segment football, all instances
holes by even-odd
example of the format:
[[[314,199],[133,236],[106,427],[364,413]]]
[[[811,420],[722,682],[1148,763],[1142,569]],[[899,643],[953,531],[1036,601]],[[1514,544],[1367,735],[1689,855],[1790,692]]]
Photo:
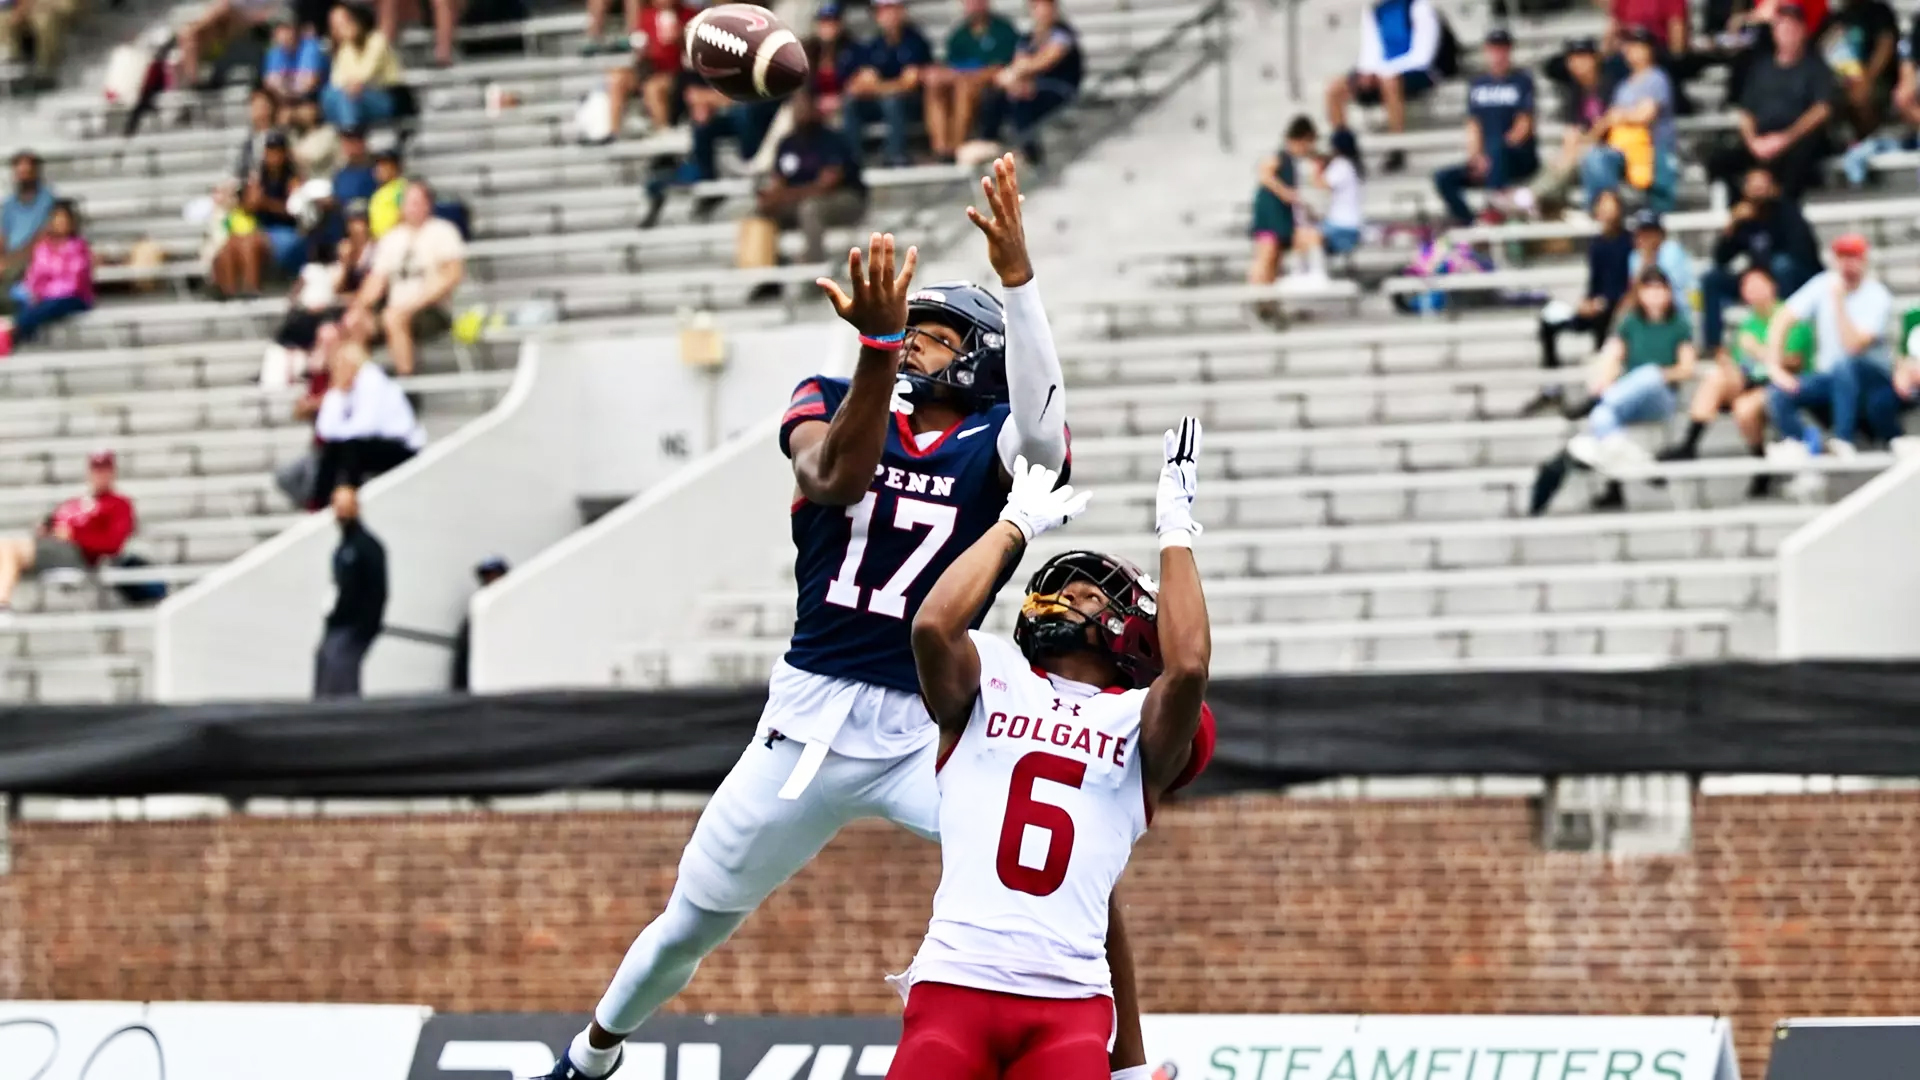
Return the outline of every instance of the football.
[[[752,4],[733,3],[713,6],[690,20],[685,37],[685,65],[715,89],[735,101],[751,102],[783,98],[803,86],[810,67],[799,38],[769,10]]]

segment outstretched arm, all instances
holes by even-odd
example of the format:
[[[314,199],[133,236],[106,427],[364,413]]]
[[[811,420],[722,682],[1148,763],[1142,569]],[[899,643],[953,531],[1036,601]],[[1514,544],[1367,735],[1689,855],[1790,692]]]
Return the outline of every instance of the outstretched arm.
[[[1179,777],[1187,763],[1201,718],[1210,665],[1210,622],[1192,545],[1201,528],[1191,517],[1191,508],[1197,487],[1197,458],[1201,443],[1201,425],[1190,416],[1165,436],[1165,459],[1157,496],[1157,528],[1161,550],[1157,626],[1163,668],[1149,689],[1142,707],[1142,759],[1149,795],[1156,799]]]
[[[906,301],[917,260],[917,248],[908,248],[897,276],[895,272],[895,240],[892,234],[873,233],[864,267],[859,249],[850,250],[848,261],[851,297],[829,278],[817,282],[832,302],[837,313],[860,333],[862,344],[848,393],[830,422],[808,422],[793,429],[788,438],[793,470],[801,496],[823,505],[851,505],[860,501],[868,489],[885,448],[891,398],[906,318]]]
[[[980,184],[992,217],[971,206],[967,216],[986,236],[989,256],[1004,289],[1006,309],[1006,362],[1011,416],[999,433],[997,446],[1004,476],[1011,478],[1017,457],[1060,472],[1066,463],[1068,442],[1065,414],[1065,389],[1058,354],[1027,250],[1016,164],[1011,153],[994,162],[992,177],[983,177]]]
[[[1075,493],[1070,486],[1055,487],[1059,475],[1046,467],[1019,461],[1002,518],[947,567],[935,583],[913,618],[911,640],[922,696],[932,717],[944,732],[956,733],[966,725],[979,690],[980,660],[967,631],[1007,571],[1017,562],[1030,539],[1077,516],[1086,506],[1091,493]]]

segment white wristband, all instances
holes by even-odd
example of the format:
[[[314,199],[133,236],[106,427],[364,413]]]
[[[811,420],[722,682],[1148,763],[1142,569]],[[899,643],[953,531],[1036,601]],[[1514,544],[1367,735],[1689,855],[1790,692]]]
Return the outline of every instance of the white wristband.
[[[1014,525],[1021,535],[1024,543],[1031,543],[1034,538],[1034,532],[1031,526],[1022,515],[1004,511],[998,520]]]
[[[1172,529],[1159,534],[1159,549],[1163,551],[1175,547],[1193,549],[1194,532],[1184,529]]]
[[[1111,1075],[1111,1080],[1151,1080],[1153,1073],[1153,1069],[1151,1065],[1144,1064],[1113,1071]]]

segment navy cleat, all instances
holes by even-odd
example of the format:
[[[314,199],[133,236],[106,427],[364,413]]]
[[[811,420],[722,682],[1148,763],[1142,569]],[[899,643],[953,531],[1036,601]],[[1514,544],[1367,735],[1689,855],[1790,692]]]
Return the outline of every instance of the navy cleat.
[[[529,1080],[602,1080],[613,1075],[624,1061],[624,1047],[613,1065],[606,1073],[595,1076],[589,1074],[572,1063],[568,1052],[564,1052],[550,1072]]]

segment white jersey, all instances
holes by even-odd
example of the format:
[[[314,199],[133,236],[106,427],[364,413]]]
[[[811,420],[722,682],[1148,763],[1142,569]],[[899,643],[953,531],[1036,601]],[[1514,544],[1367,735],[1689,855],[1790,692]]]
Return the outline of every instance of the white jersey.
[[[1009,641],[973,631],[981,665],[980,693],[967,726],[938,770],[943,871],[927,935],[906,978],[1043,998],[1079,998],[1113,993],[1105,949],[1110,896],[1148,822],[1138,744],[1145,691],[1111,692],[1038,673]]]

